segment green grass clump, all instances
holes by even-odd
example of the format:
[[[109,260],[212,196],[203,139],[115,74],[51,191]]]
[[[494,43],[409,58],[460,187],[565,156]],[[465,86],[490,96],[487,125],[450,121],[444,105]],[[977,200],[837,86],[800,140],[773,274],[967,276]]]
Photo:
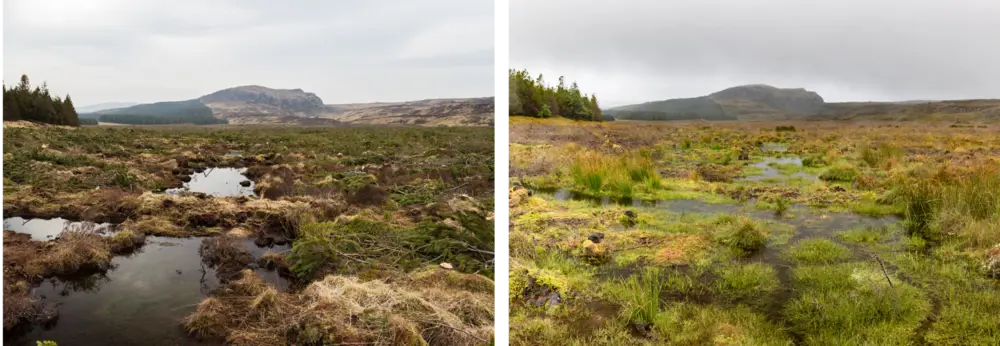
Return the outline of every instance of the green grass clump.
[[[660,311],[661,302],[660,297],[664,287],[660,271],[656,268],[647,268],[644,272],[639,275],[634,275],[625,280],[620,283],[621,289],[616,292],[616,298],[622,303],[621,317],[628,322],[649,325],[655,322]]]
[[[725,224],[718,241],[726,245],[739,254],[745,256],[755,253],[766,246],[767,242],[767,234],[764,230],[762,225],[758,222],[746,217],[739,217],[722,220]]]
[[[714,288],[714,292],[732,300],[745,300],[755,298],[759,298],[764,296],[778,287],[779,283],[775,270],[769,265],[762,263],[739,264],[734,263],[721,268],[717,273],[718,277],[715,282]]]
[[[866,163],[869,167],[876,168],[887,168],[895,161],[899,161],[903,155],[902,150],[898,147],[889,143],[881,143],[876,146],[862,146],[859,150],[862,161]]]
[[[856,167],[844,164],[838,164],[828,169],[819,176],[820,180],[829,181],[851,182],[860,174]]]
[[[844,260],[850,257],[851,251],[844,246],[827,239],[819,238],[808,238],[800,241],[793,246],[788,251],[788,256],[792,259],[801,264],[822,264],[835,262]]]
[[[882,242],[888,235],[889,229],[885,227],[867,227],[865,228],[858,228],[839,232],[836,234],[838,238],[844,241],[852,243],[867,243],[869,244]]]
[[[711,305],[701,305],[683,302],[667,304],[655,323],[655,330],[661,338],[660,344],[681,345],[788,345],[792,343],[789,337],[782,328],[772,323],[763,315],[743,306],[725,308]]]
[[[870,263],[812,267],[804,271],[797,269],[795,275],[797,288],[801,293],[784,307],[784,315],[793,330],[804,336],[806,344],[819,345],[894,345],[910,343],[916,329],[931,311],[931,303],[924,292],[891,276],[892,284],[888,282],[882,271]]]

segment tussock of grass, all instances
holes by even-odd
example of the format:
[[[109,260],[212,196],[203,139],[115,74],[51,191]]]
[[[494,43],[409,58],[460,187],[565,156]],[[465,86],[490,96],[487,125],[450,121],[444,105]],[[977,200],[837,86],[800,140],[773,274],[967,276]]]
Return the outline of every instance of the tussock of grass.
[[[116,233],[109,238],[110,246],[111,251],[115,253],[122,253],[143,245],[146,239],[145,234],[129,230],[123,230]]]
[[[655,322],[660,311],[661,302],[660,295],[664,289],[661,272],[655,268],[648,268],[639,275],[634,275],[625,280],[620,283],[621,289],[612,291],[611,294],[622,304],[621,317],[630,323],[642,325],[650,325]]]
[[[889,229],[885,227],[867,227],[865,228],[858,228],[845,231],[841,231],[836,234],[838,238],[844,241],[854,243],[863,243],[872,244],[881,242],[887,238],[889,234]]]
[[[743,264],[733,263],[720,268],[717,273],[718,276],[714,285],[714,292],[722,296],[732,300],[758,300],[764,297],[779,286],[779,282],[775,270],[769,265],[762,263],[757,263]]]
[[[798,268],[795,272],[796,281],[801,293],[785,305],[784,314],[794,330],[803,335],[807,343],[822,345],[867,344],[908,344],[915,330],[931,311],[931,305],[925,293],[893,276],[891,286],[878,267],[867,263]]]
[[[249,270],[244,270],[241,278],[225,286],[217,298],[209,298],[184,320],[184,326],[189,332],[208,338],[223,339],[228,343],[249,345],[298,344],[338,344],[351,343],[374,344],[421,344],[474,345],[488,343],[492,338],[493,303],[492,292],[471,292],[447,286],[446,281],[418,281],[429,286],[417,285],[407,280],[401,283],[388,283],[378,280],[362,282],[355,277],[332,275],[311,284],[299,296],[277,292]],[[424,273],[424,279],[437,276]]]
[[[902,159],[903,153],[900,148],[891,143],[880,143],[874,146],[866,145],[858,149],[862,161],[866,163],[869,167],[876,168],[890,168]]]
[[[111,250],[105,239],[90,228],[69,229],[61,233],[53,248],[37,261],[38,268],[42,268],[42,272],[34,273],[39,276],[67,274],[75,273],[82,270],[105,270],[109,268],[112,255]]]
[[[655,330],[665,344],[686,345],[787,345],[791,344],[789,337],[781,328],[768,321],[764,315],[754,312],[746,307],[725,308],[687,303],[669,303],[659,316],[655,324]]]
[[[37,313],[37,308],[33,299],[29,297],[29,290],[27,282],[22,281],[22,285],[5,283],[3,287],[3,320],[4,332],[24,322],[33,320]],[[5,278],[5,281],[10,280],[10,278]]]
[[[615,196],[622,197],[631,197],[635,192],[635,185],[657,188],[660,186],[658,173],[655,169],[649,152],[639,152],[610,156],[599,152],[584,150],[575,154],[570,169],[570,174],[576,186],[581,188],[593,195],[599,195],[605,191]]]
[[[767,233],[763,229],[763,225],[759,222],[747,217],[739,217],[737,218],[725,219],[720,222],[723,229],[717,240],[719,242],[728,246],[739,254],[744,255],[749,255],[754,253],[765,247],[767,243]]]
[[[822,173],[819,177],[821,180],[828,181],[851,182],[860,174],[856,167],[846,164],[838,164],[831,167]]]
[[[788,250],[788,257],[802,264],[822,264],[831,263],[844,260],[850,257],[852,251],[844,246],[827,239],[819,238],[810,238],[799,241]]]

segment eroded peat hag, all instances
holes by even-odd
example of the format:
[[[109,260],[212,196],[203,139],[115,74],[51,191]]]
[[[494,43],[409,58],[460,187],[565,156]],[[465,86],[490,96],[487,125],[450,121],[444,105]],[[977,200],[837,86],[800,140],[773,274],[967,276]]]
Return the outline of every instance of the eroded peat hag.
[[[482,128],[227,126],[103,127],[9,126],[4,129],[4,219],[4,289],[5,343],[32,345],[36,339],[72,344],[81,340],[99,344],[127,343],[276,345],[281,344],[488,344],[493,337],[493,137],[491,128]]]
[[[526,345],[577,344],[639,344],[812,345],[879,344],[987,345],[1000,343],[1000,274],[1000,129],[995,126],[955,127],[939,124],[708,122],[636,122],[593,123],[512,117],[510,150],[511,344]]]

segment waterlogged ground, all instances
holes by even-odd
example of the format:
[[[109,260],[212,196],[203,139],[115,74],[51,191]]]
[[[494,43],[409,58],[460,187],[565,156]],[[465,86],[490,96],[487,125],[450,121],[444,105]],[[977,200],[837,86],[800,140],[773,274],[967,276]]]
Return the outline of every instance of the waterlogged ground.
[[[238,344],[242,345],[416,343],[468,345],[489,343],[492,336],[492,183],[492,129],[460,128],[397,128],[201,127],[188,126],[66,128],[15,123],[4,128],[4,344],[26,345],[47,339],[61,344]]]
[[[1000,343],[1000,222],[1000,178],[996,178],[1000,144],[996,128],[921,124],[778,124],[621,122],[601,124],[512,118],[511,135],[511,341],[519,345],[665,344],[680,345],[991,345]],[[775,131],[778,125],[799,128],[794,131]],[[968,171],[952,171],[958,162]]]

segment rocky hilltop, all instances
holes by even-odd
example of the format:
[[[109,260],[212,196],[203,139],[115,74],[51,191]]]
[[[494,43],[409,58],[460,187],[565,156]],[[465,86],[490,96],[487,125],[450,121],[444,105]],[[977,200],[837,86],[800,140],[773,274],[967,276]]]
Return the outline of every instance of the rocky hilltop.
[[[664,100],[612,108],[604,111],[616,118],[626,120],[859,120],[905,120],[980,121],[995,122],[1000,121],[1000,100],[915,101],[893,102],[863,102],[827,103],[818,93],[801,88],[781,88],[758,84],[733,87],[701,97]]]
[[[200,97],[198,100],[210,108],[217,117],[224,118],[250,116],[257,115],[309,117],[322,115],[324,108],[323,100],[314,94],[306,92],[301,89],[272,89],[260,86],[251,85],[225,89]]]
[[[275,89],[254,85],[247,85],[220,90],[193,100],[152,103],[99,111],[96,115],[105,114],[186,118],[197,112],[198,116],[214,118],[233,124],[271,124],[332,125],[343,124],[410,125],[436,126],[440,125],[457,126],[492,126],[494,122],[494,110],[493,97],[461,99],[438,99],[390,103],[369,103],[326,105],[318,95],[299,89]]]

